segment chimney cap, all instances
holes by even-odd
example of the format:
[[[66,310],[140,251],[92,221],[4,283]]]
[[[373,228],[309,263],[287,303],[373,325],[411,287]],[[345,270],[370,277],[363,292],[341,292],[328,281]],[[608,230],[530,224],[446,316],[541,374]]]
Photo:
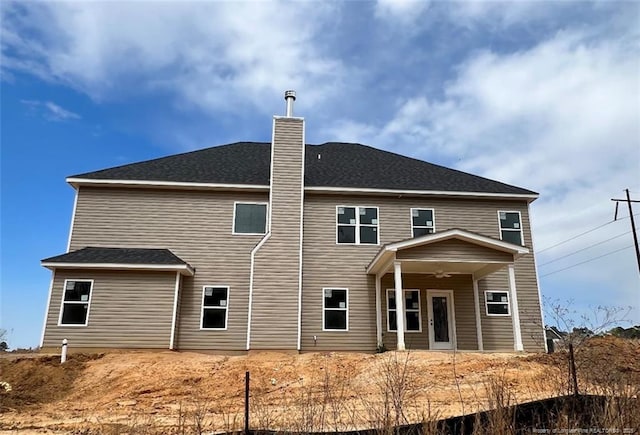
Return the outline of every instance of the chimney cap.
[[[293,98],[294,101],[296,98],[296,94],[295,90],[289,90],[285,91],[284,97],[286,101],[288,98]]]

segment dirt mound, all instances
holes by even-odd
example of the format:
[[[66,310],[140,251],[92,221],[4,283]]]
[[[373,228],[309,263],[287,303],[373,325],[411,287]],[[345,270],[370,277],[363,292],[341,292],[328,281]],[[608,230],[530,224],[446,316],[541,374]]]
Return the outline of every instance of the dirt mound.
[[[99,359],[103,355],[93,355],[77,354],[71,356],[65,364],[60,364],[60,356],[29,357],[10,359],[0,359],[0,379],[10,385],[11,392],[0,393],[0,412],[15,409],[21,409],[27,406],[51,402],[64,397],[72,391],[75,379],[83,372],[87,361]]]
[[[395,352],[374,355],[353,353],[314,353],[295,355],[269,352],[233,357],[195,353],[194,352],[122,352],[96,356],[73,355],[65,365],[60,365],[56,356],[0,361],[0,380],[11,382],[13,391],[1,395],[0,430],[17,430],[21,433],[39,433],[53,430],[62,433],[198,433],[203,427],[210,431],[227,431],[242,428],[245,372],[251,372],[251,419],[253,427],[300,431],[333,431],[371,427],[387,422],[390,403],[400,402],[402,407],[401,421],[413,422],[475,412],[494,406],[497,394],[511,404],[566,394],[566,355],[519,355],[508,353]],[[617,373],[624,382],[637,380],[640,368],[638,342],[606,339],[583,346],[576,354],[586,363],[578,369],[581,388],[600,386],[605,379],[614,385],[610,373]],[[609,379],[597,371],[606,369]]]

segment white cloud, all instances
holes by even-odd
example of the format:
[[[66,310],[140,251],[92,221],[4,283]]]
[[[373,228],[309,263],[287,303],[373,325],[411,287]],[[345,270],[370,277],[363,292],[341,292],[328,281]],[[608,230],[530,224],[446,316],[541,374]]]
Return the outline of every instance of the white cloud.
[[[222,108],[227,112],[245,109],[251,105],[272,114],[272,107],[265,108],[264,101],[272,101],[286,89],[295,88],[306,97],[300,104],[310,106],[330,97],[341,88],[346,77],[344,65],[314,44],[313,39],[321,29],[321,23],[334,12],[334,6],[317,3],[288,3],[278,2],[238,3],[218,2],[176,3],[120,2],[113,4],[93,2],[44,3],[8,4],[4,9],[2,52],[2,63],[5,70],[21,70],[84,92],[96,100],[109,100],[127,97],[132,93],[161,92],[176,96],[176,104],[183,106],[194,106],[210,112]]]
[[[50,101],[25,100],[21,100],[21,103],[28,107],[31,111],[39,113],[46,119],[52,121],[64,121],[74,119],[81,119],[81,115],[65,109],[57,104]]]
[[[623,188],[630,187],[640,199],[640,87],[638,47],[621,38],[592,39],[588,34],[561,32],[529,49],[507,54],[484,51],[477,53],[458,66],[457,73],[445,87],[444,97],[434,102],[420,95],[403,101],[390,120],[381,126],[345,121],[352,136],[370,138],[389,149],[432,161],[453,162],[460,169],[538,191],[542,197],[532,205],[535,243],[538,249],[547,247],[612,219],[614,207],[609,198],[620,195]],[[574,294],[584,300],[598,300],[605,304],[631,304],[637,306],[638,275],[633,249],[624,251],[545,278],[543,283],[568,295]],[[609,226],[542,254],[538,260],[544,262],[617,235],[628,226],[628,221]],[[541,269],[541,275],[633,244],[630,234]],[[640,320],[640,310],[635,310],[634,316]]]

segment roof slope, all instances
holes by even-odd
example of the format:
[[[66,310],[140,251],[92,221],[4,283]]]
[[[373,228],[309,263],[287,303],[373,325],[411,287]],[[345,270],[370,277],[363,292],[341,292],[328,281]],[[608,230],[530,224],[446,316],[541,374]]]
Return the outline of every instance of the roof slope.
[[[305,187],[331,187],[458,192],[471,192],[505,194],[536,194],[529,190],[371,147],[359,144],[330,142],[320,145],[306,145]],[[195,151],[78,175],[70,178],[106,180],[181,182],[269,186],[270,156],[271,143],[239,142]]]
[[[188,265],[185,261],[181,259],[167,249],[127,248],[86,247],[75,251],[48,258],[42,260],[43,263],[72,263],[76,264],[80,263],[99,264],[133,264],[156,265]]]

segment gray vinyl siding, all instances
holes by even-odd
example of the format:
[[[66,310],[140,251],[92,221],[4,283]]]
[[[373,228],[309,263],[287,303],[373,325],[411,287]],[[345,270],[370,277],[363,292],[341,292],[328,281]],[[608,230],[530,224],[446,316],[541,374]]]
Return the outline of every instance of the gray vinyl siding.
[[[455,328],[457,348],[461,350],[478,350],[476,330],[472,280],[470,275],[455,275],[450,278],[438,279],[431,275],[413,274],[403,274],[403,288],[420,290],[420,310],[422,325],[422,332],[405,332],[405,344],[407,349],[429,349],[429,324],[427,304],[427,290],[453,290],[453,302],[455,317]],[[383,314],[383,343],[387,349],[395,349],[397,344],[397,332],[388,330],[386,289],[394,289],[394,279],[393,274],[387,274],[382,278],[383,300],[382,306]]]
[[[254,263],[254,279],[252,303],[250,349],[270,349],[293,350],[298,349],[298,326],[300,266],[300,229],[302,214],[302,197],[304,150],[303,120],[295,118],[275,118],[274,123],[274,138],[271,183],[271,217],[270,236],[256,253]]]
[[[438,232],[454,228],[460,228],[498,239],[500,235],[498,216],[500,210],[516,210],[521,212],[525,246],[532,250],[528,206],[525,201],[446,198],[435,199],[312,194],[306,193],[304,217],[302,346],[303,350],[375,350],[375,278],[364,274],[365,268],[384,244],[410,238],[412,234],[410,208],[433,208]],[[516,260],[515,271],[523,342],[526,352],[544,349],[534,258],[531,253]],[[372,206],[379,206],[379,231],[380,245],[336,245],[336,205]],[[509,290],[506,271],[501,271],[479,281],[484,350],[513,350],[513,330],[510,317],[488,318],[485,314],[483,289]],[[322,300],[320,295],[322,287],[349,287],[349,331],[345,333],[322,332]],[[475,336],[475,316],[458,316],[457,310],[473,314],[473,292],[469,289],[469,303],[458,304],[458,289],[454,287],[456,303],[456,322],[469,322],[462,326],[467,331],[458,335],[459,348],[478,348]],[[470,258],[481,253],[488,254],[483,248],[470,247],[471,254],[466,254],[464,249],[451,249],[451,253]],[[507,257],[491,251],[496,261],[504,261]],[[452,248],[461,243],[456,242],[443,245]],[[386,331],[386,312],[383,311],[384,327]],[[381,288],[383,300],[386,286]],[[394,340],[385,333],[385,340]],[[404,288],[413,288],[405,283]],[[314,344],[313,335],[318,338]],[[406,340],[412,335],[407,333]]]
[[[44,339],[44,347],[59,347],[63,339],[68,339],[70,349],[81,347],[116,348],[142,348],[165,349],[169,348],[176,274],[171,272],[107,271],[87,270],[57,270],[55,274]],[[58,326],[65,279],[74,280],[93,279],[93,284],[89,309],[87,326]]]
[[[477,261],[485,261],[508,262],[513,261],[513,255],[508,253],[498,251],[459,240],[446,240],[435,244],[416,247],[398,251],[396,257],[399,259],[415,259],[428,258],[432,260]]]
[[[175,345],[177,349],[245,350],[246,339],[250,260],[250,252],[263,236],[257,235],[232,235],[234,201],[249,202],[268,202],[267,193],[218,192],[202,191],[82,187],[78,198],[74,228],[71,241],[71,250],[91,246],[167,248],[194,267],[196,271],[195,277],[183,277]],[[205,285],[229,285],[228,330],[201,330],[202,290]]]

